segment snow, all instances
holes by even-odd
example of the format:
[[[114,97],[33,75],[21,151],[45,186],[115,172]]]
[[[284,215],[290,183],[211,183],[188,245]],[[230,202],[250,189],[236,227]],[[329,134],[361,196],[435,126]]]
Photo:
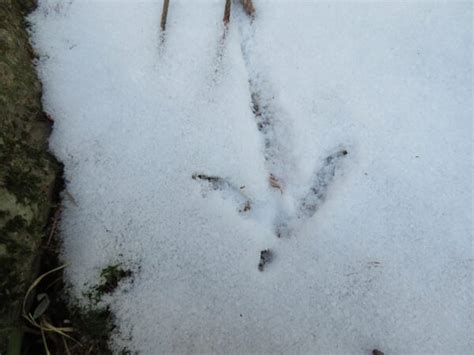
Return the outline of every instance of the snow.
[[[56,120],[50,148],[64,162],[67,186],[61,230],[63,241],[62,257],[70,266],[65,273],[75,299],[87,304],[85,293],[98,282],[101,269],[120,262],[134,271],[133,283],[127,280],[105,301],[112,307],[118,328],[111,345],[118,352],[125,347],[143,354],[219,353],[242,354],[286,353],[366,354],[376,347],[388,354],[467,354],[474,348],[472,210],[472,2],[387,2],[285,1],[255,0],[256,16],[252,22],[236,2],[224,40],[223,1],[171,1],[165,38],[160,46],[159,20],[162,1],[40,0],[39,9],[30,16],[32,40],[39,55],[38,70],[44,85],[44,108]],[[271,249],[273,257],[261,272],[258,268],[261,250]],[[263,115],[255,117],[251,93],[258,93]],[[257,123],[269,116],[269,130],[258,130]],[[281,189],[269,185],[269,173],[274,174]],[[316,208],[300,212],[303,200]],[[337,156],[337,162],[326,165],[328,156]],[[251,201],[251,211],[241,210],[247,200]],[[220,178],[208,180],[193,174]],[[321,189],[312,195],[310,187]]]

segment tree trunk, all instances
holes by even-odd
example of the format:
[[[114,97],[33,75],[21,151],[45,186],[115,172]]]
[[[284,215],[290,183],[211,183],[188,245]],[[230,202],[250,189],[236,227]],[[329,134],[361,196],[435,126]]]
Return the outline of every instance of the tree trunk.
[[[42,110],[41,101],[41,87],[32,63],[32,52],[24,26],[24,17],[27,11],[32,11],[35,0],[0,0],[0,7],[0,353],[4,354],[9,341],[11,350],[12,344],[17,344],[21,333],[21,306],[26,290],[37,276],[40,247],[53,203],[54,189],[61,166],[48,151],[48,138],[51,126]]]

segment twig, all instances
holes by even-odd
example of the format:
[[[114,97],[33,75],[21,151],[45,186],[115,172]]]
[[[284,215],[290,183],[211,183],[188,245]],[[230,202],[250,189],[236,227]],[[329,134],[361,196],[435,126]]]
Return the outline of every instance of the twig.
[[[246,13],[251,17],[253,17],[255,13],[255,9],[253,5],[252,0],[241,0],[241,3]]]
[[[160,27],[162,32],[164,32],[166,28],[167,17],[168,13],[169,4],[169,0],[164,0],[163,2],[163,6],[162,10]]]
[[[231,6],[231,0],[226,0],[225,5],[223,21],[226,27],[230,20]]]

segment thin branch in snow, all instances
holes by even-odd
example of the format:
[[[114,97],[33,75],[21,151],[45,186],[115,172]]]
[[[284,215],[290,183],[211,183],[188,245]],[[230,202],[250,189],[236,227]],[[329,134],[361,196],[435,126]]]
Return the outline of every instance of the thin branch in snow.
[[[226,26],[226,27],[230,20],[231,6],[231,0],[226,0],[225,5],[223,21]]]
[[[164,0],[163,2],[163,6],[162,10],[160,26],[162,32],[164,32],[166,30],[167,14],[168,16],[169,1],[171,0]]]
[[[160,42],[160,51],[161,49],[161,44],[162,46],[165,40],[166,27],[169,4],[170,0],[164,0],[162,9],[160,25],[160,36],[159,34]]]

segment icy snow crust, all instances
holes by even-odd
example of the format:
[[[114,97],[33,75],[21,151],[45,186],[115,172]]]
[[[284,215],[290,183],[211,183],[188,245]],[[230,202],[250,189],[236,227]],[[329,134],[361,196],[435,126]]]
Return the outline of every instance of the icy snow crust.
[[[364,354],[377,347],[389,354],[465,354],[474,349],[472,215],[472,4],[468,2],[300,2],[255,0],[256,17],[252,24],[235,3],[224,42],[222,20],[224,1],[171,1],[164,44],[160,47],[159,20],[162,1],[122,1],[40,0],[39,8],[31,17],[33,40],[40,57],[38,67],[44,86],[44,107],[56,121],[50,146],[65,164],[68,192],[62,225],[63,257],[70,265],[66,273],[75,296],[87,302],[82,294],[97,282],[102,268],[120,261],[135,271],[133,284],[125,284],[108,299],[117,319],[118,331],[113,338],[114,349],[126,348],[145,354],[168,353],[217,353],[242,354],[289,353]],[[314,214],[298,219],[298,200],[308,192],[327,157],[345,148],[349,154],[340,161]],[[257,127],[251,99],[252,86],[258,86],[271,110],[273,150],[265,150],[265,136]],[[208,182],[191,178],[195,173],[221,177],[230,188],[214,188]],[[296,222],[281,239],[275,236],[275,223],[286,218]],[[263,272],[257,269],[261,250],[271,249],[274,256]],[[268,184],[268,172],[276,172],[284,186],[283,193]],[[252,209],[244,213],[238,209],[245,197],[252,200]]]

